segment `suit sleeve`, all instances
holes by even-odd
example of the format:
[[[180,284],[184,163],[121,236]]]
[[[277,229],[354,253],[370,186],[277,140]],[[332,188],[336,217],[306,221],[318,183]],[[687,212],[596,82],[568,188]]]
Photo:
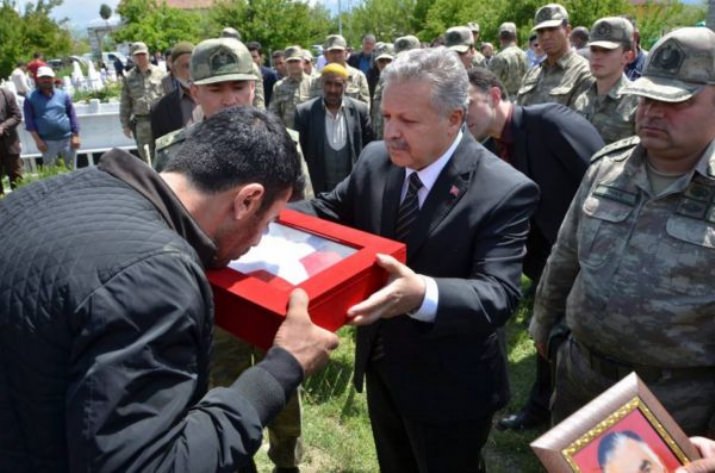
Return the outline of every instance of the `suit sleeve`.
[[[522,182],[503,197],[486,217],[486,221],[479,225],[473,247],[471,274],[466,278],[435,278],[439,292],[439,302],[434,329],[444,333],[490,333],[504,324],[517,307],[520,296],[520,282],[526,239],[529,229],[529,220],[538,202],[538,188],[533,182]]]
[[[551,136],[547,144],[552,150],[555,157],[560,160],[563,166],[576,182],[580,181],[589,165],[591,157],[605,145],[600,135],[590,122],[572,110],[564,106],[558,106],[550,110],[551,117],[544,122],[551,127],[555,127],[561,132],[553,133],[549,130],[543,130],[545,136]],[[561,120],[554,120],[554,115],[560,115]]]
[[[262,428],[283,406],[302,378],[302,371],[296,360],[287,352],[279,348],[270,349],[265,360],[242,374],[231,387],[213,389],[202,397],[207,384],[209,347],[212,333],[211,292],[198,265],[184,255],[169,251],[130,265],[97,290],[79,309],[84,322],[74,344],[71,377],[66,403],[66,424],[70,471],[177,472],[234,472],[247,462],[260,445]],[[149,282],[138,291],[136,281]]]
[[[363,148],[369,143],[375,139],[374,131],[370,117],[369,107],[365,107],[360,109],[360,125],[362,129],[363,143]]]

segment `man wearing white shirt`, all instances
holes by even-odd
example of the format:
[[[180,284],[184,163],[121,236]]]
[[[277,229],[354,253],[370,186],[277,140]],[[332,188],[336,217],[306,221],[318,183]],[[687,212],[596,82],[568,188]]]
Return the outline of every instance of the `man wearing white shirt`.
[[[381,472],[484,472],[481,450],[489,434],[493,413],[509,401],[506,362],[496,333],[518,305],[522,257],[529,219],[538,199],[537,185],[479,145],[469,134],[462,132],[468,98],[468,75],[458,58],[443,48],[405,51],[384,72],[383,116],[385,121],[384,140],[366,146],[350,175],[329,193],[298,206],[301,210],[406,243],[407,260],[405,265],[388,256],[378,255],[378,264],[391,274],[387,285],[347,311],[357,329],[354,381],[359,392],[366,377],[368,406]]]
[[[26,73],[27,67],[26,62],[18,61],[15,68],[12,72],[10,78],[14,85],[16,90],[17,95],[25,97],[32,91],[32,85],[30,80]]]

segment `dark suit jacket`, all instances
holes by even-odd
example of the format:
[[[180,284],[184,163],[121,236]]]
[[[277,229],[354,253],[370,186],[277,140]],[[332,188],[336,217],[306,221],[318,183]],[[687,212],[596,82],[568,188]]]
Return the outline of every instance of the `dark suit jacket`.
[[[532,278],[540,275],[551,247],[556,240],[561,223],[593,155],[604,146],[604,142],[593,125],[580,115],[569,108],[559,104],[550,103],[523,107],[515,104],[512,115],[511,130],[514,146],[511,164],[539,185],[541,195],[540,202],[533,217],[534,231],[538,230],[541,236],[529,239],[528,252],[524,262],[525,273]]]
[[[384,343],[384,362],[390,387],[404,416],[425,421],[445,421],[483,418],[506,404],[509,396],[506,361],[499,345],[496,331],[516,309],[520,293],[521,264],[529,219],[538,199],[537,185],[480,146],[467,132],[438,178],[424,203],[407,242],[407,265],[417,272],[435,278],[440,293],[435,323],[423,323],[405,315],[383,320],[358,330],[355,366],[355,385],[361,391],[363,376],[376,332],[380,330]],[[405,171],[391,163],[383,141],[368,145],[351,174],[330,193],[322,195],[305,206],[318,215],[389,238],[394,236],[394,228]]]
[[[0,139],[1,150],[3,153],[19,155],[21,151],[20,146],[20,142],[17,131],[17,127],[23,119],[15,97],[11,92],[4,89],[0,89],[0,124],[5,130]]]
[[[181,99],[181,90],[178,86],[177,88],[153,104],[150,113],[150,119],[152,134],[155,140],[166,134],[179,129],[183,127],[184,125],[180,101]]]
[[[332,190],[327,188],[324,155],[324,149],[326,136],[325,127],[325,109],[321,96],[300,104],[296,108],[294,126],[300,135],[300,143],[309,171],[311,180],[315,194]],[[344,97],[344,114],[346,119],[348,134],[348,146],[350,151],[351,163],[355,163],[365,145],[373,140],[374,136],[370,121],[369,113],[366,104],[348,97]]]

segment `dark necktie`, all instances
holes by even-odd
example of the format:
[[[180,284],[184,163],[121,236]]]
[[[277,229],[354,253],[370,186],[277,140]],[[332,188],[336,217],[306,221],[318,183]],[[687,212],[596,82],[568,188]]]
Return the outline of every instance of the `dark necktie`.
[[[417,173],[413,172],[409,178],[408,188],[405,197],[401,203],[398,212],[395,228],[395,238],[400,241],[405,241],[410,231],[412,226],[417,218],[419,211],[418,191],[423,185]]]

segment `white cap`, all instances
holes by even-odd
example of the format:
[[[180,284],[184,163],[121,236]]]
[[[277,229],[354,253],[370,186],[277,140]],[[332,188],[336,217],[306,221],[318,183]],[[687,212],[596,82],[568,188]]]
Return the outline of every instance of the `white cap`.
[[[38,68],[36,76],[39,77],[55,77],[55,74],[52,68],[47,66],[42,66]]]

